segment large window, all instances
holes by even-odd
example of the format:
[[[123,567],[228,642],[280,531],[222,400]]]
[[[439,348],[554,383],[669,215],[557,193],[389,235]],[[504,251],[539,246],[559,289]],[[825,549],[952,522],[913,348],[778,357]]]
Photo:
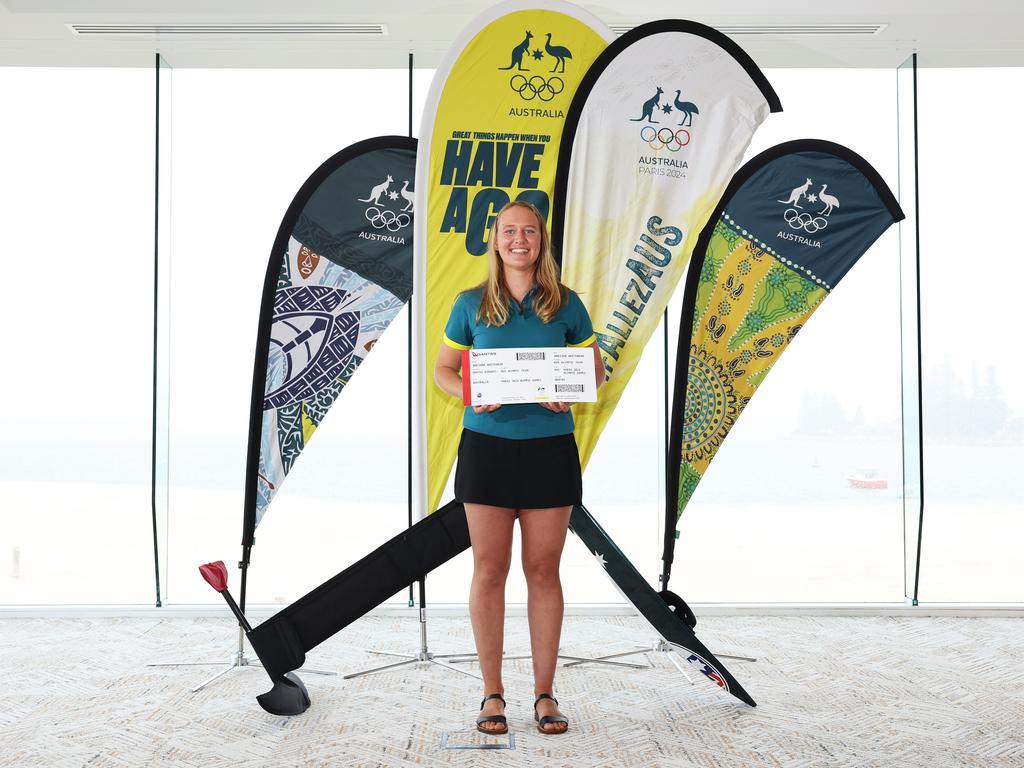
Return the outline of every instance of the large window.
[[[187,69],[173,72],[172,125],[172,275],[170,375],[170,493],[167,548],[169,600],[178,604],[219,600],[198,576],[196,565],[211,560],[235,561],[240,553],[245,456],[256,328],[263,277],[280,221],[298,188],[323,161],[353,142],[379,135],[407,133],[407,73],[402,70],[221,70]],[[255,535],[248,602],[290,602],[397,533],[406,523],[406,314],[404,310],[392,323],[294,467]]]
[[[0,397],[5,407],[0,442],[0,602],[14,604],[105,603],[152,603],[155,598],[150,482],[153,280],[153,76],[151,70],[16,68],[0,67],[0,102],[5,106],[0,128],[0,234],[4,264],[2,317],[5,331]]]
[[[920,599],[933,602],[952,601],[1024,602],[1024,568],[1018,552],[1024,536],[1024,506],[1019,479],[1024,460],[1024,370],[1014,333],[1018,287],[1024,279],[1024,265],[1014,244],[1013,209],[1024,169],[1019,136],[1020,109],[1013,97],[1024,85],[1024,69],[923,69],[919,71],[921,219],[921,285],[925,520],[922,547]],[[970,119],[948,110],[952,94],[970,98]]]
[[[53,69],[0,67],[0,93],[8,118],[0,126],[0,219],[5,261],[6,365],[0,390],[7,407],[0,445],[0,604],[152,603],[155,596],[151,501],[155,72],[151,69]],[[359,139],[409,131],[408,73],[401,65],[387,70],[176,70],[161,79],[160,232],[163,288],[159,369],[157,502],[163,599],[176,604],[217,602],[196,572],[197,564],[220,558],[233,565],[240,551],[246,436],[257,319],[263,276],[280,219],[303,181],[329,156]],[[894,226],[876,243],[834,291],[764,383],[706,474],[681,521],[671,588],[692,602],[902,602],[914,573],[918,503],[915,267]],[[920,596],[922,602],[1024,602],[1024,573],[1013,547],[1024,535],[1016,471],[1024,462],[1024,371],[1010,342],[1015,285],[1024,275],[1000,215],[1023,171],[1011,94],[1024,87],[1023,69],[921,69],[919,75],[920,266],[925,511]],[[289,603],[406,527],[407,311],[402,310],[292,470],[255,537],[248,603]],[[674,371],[682,282],[669,309],[669,362],[664,366],[662,328],[655,333],[592,458],[584,480],[586,504],[652,585],[660,571],[663,508],[664,376]],[[784,140],[809,137],[838,141],[864,156],[899,195],[899,180],[912,179],[915,159],[898,140],[911,126],[897,123],[897,75],[895,70],[767,70],[785,108],[760,126],[746,158]],[[623,599],[571,535],[562,561],[566,600],[575,603],[621,603]],[[433,603],[465,603],[473,561],[466,552],[430,575],[428,596]],[[416,70],[413,83],[413,129],[416,134],[433,70]],[[971,94],[971,120],[949,117],[949,93]],[[849,478],[870,471],[888,487],[869,490],[852,487]],[[507,601],[526,602],[525,582],[514,568]]]

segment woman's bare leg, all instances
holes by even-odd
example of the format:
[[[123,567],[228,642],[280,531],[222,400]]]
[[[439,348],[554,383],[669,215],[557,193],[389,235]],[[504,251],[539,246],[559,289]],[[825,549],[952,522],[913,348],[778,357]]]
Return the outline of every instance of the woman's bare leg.
[[[542,509],[522,509],[519,516],[522,535],[522,561],[528,587],[528,613],[535,682],[535,694],[552,691],[564,609],[563,597],[559,574],[559,565],[567,531],[571,507]],[[554,702],[544,699],[537,707],[540,716],[560,714]],[[549,723],[545,729],[552,731],[563,730],[567,725],[559,723]]]
[[[470,616],[484,684],[484,695],[504,691],[501,674],[503,647],[503,628],[505,605],[505,584],[510,565],[513,528],[516,515],[515,509],[467,503],[465,507],[474,561],[474,570],[469,599]],[[481,714],[486,715],[502,714],[501,701],[494,699],[486,702]],[[501,729],[497,723],[486,723],[481,726],[488,729]]]

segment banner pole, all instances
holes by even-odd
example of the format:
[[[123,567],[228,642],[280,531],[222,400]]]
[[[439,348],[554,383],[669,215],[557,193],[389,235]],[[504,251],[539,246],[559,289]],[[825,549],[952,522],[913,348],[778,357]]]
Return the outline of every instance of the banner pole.
[[[408,302],[407,391],[408,412],[407,419],[407,521],[409,529],[427,517],[426,504],[425,455],[420,440],[426,438],[422,418],[414,424],[414,412],[425,413],[425,377],[422,371],[424,352],[423,320],[420,302],[416,301],[415,289]],[[427,640],[425,576],[418,581],[420,648],[415,654],[395,654],[369,649],[370,653],[404,656],[406,661],[358,671],[344,676],[344,680],[419,662],[430,662],[473,677],[480,677],[471,672],[457,668],[447,659],[451,657],[469,658],[471,654],[433,654],[429,649]],[[413,131],[413,87],[414,55],[411,51],[408,55],[408,132],[411,139]],[[415,606],[413,584],[409,583],[407,604],[410,608]],[[418,268],[414,261],[414,271]]]
[[[157,512],[157,451],[158,409],[158,364],[159,342],[158,326],[159,290],[159,274],[160,166],[160,53],[155,53],[155,112],[154,199],[153,304],[152,407],[151,446],[151,501],[156,607],[162,607],[160,577]]]
[[[669,445],[669,432],[670,428],[669,415],[670,402],[669,363],[669,315],[667,305],[663,313],[663,394],[665,439],[664,450],[668,451]],[[667,475],[665,479],[667,483]]]
[[[669,493],[669,484],[672,476],[671,469],[671,446],[670,395],[669,366],[669,315],[667,304],[663,313],[663,361],[664,367],[663,374],[664,396],[664,439],[663,448],[665,459],[662,475],[665,496]],[[667,589],[668,573],[663,570],[658,579],[662,589]],[[663,521],[664,525],[669,525],[666,517]]]
[[[917,332],[917,393],[918,427],[919,512],[915,567],[914,587],[912,605],[917,606],[919,602],[919,594],[923,529],[925,506],[924,483],[924,465],[922,355],[921,310],[921,278],[919,219],[919,184],[918,143],[917,86],[917,52],[912,55],[913,77],[913,124],[914,146],[915,266],[915,293]]]
[[[425,583],[426,575],[419,581],[419,598],[420,602],[419,615],[421,646],[421,651],[420,660],[427,660],[431,658],[427,642],[426,604]]]
[[[413,385],[413,362],[412,351],[413,329],[413,303],[415,296],[409,298],[407,321],[408,336],[407,341],[407,526],[412,528],[413,522],[413,481],[412,477],[413,459],[413,409],[412,405]],[[408,57],[408,137],[413,138],[413,89],[414,55],[410,50]],[[413,585],[409,584],[408,607],[413,607],[415,603],[413,595]]]
[[[240,611],[244,614],[246,602],[247,574],[251,547],[247,544],[243,549],[242,559],[239,563],[239,568],[241,571],[241,581],[238,605],[239,605]]]

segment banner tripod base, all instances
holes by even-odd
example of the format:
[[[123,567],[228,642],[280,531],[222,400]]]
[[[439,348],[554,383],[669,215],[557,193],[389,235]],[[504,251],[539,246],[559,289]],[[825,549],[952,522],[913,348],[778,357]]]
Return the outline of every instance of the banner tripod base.
[[[687,672],[678,654],[678,647],[659,637],[654,642],[652,646],[600,656],[593,659],[583,659],[572,661],[562,666],[567,667],[594,662],[610,663],[608,659],[618,658],[643,653],[665,653],[670,661],[683,675],[692,686],[693,680]],[[757,662],[757,658],[722,654],[715,654],[719,658],[753,662]]]
[[[456,654],[436,655],[428,651],[423,651],[413,654],[390,652],[367,649],[367,652],[384,655],[405,657],[403,661],[364,670],[344,675],[342,679],[349,679],[397,668],[407,664],[426,663],[431,663],[481,680],[480,676],[454,666],[446,658],[453,656],[463,656],[463,654]]]
[[[235,670],[250,667],[262,669],[262,664],[256,659],[250,659],[245,655],[244,640],[244,631],[239,626],[238,635],[238,646],[230,661],[225,667],[203,682],[191,689],[192,694],[198,692],[222,677]],[[209,661],[205,662],[164,662],[147,664],[148,667],[179,666],[218,666],[223,665],[224,661]],[[337,675],[337,672],[311,669],[303,667],[303,673],[330,676]]]
[[[589,663],[595,663],[639,669],[650,668],[650,665],[613,661],[609,660],[618,656],[628,655],[639,652],[643,652],[650,649],[642,649],[638,651],[633,651],[601,657],[581,657],[559,653],[555,658],[571,660],[569,664],[562,665]],[[462,654],[455,658],[449,663],[465,663],[478,661],[478,654]],[[503,660],[531,659],[532,655],[508,656],[503,656]]]
[[[446,659],[453,658],[464,658],[472,654],[434,654],[429,651],[427,643],[425,610],[421,607],[419,614],[420,636],[421,643],[419,652],[412,654],[366,649],[367,652],[381,655],[401,657],[405,660],[382,666],[368,669],[344,675],[342,679],[348,679],[397,668],[405,665],[422,663],[435,664],[443,668],[481,680],[481,676],[454,666]]]

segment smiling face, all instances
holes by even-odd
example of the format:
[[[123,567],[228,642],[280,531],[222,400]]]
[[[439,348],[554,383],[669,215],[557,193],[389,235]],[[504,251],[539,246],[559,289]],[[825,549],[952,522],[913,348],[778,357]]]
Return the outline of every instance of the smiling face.
[[[496,230],[495,247],[505,269],[534,272],[542,245],[541,224],[535,214],[528,208],[521,206],[514,206],[504,211],[495,223]]]

